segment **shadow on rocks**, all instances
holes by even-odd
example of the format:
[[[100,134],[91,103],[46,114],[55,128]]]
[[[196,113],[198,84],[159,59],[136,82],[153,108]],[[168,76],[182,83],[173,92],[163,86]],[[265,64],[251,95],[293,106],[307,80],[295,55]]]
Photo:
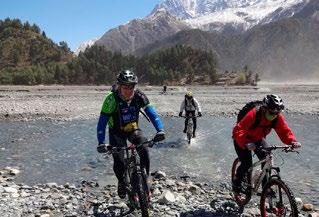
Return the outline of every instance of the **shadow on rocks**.
[[[134,212],[133,210],[126,210],[120,207],[116,206],[108,206],[106,210],[103,210],[103,211],[99,209],[99,205],[94,205],[93,210],[93,215],[91,216],[100,217],[123,217],[121,216],[130,217],[135,217]]]
[[[223,213],[219,211],[216,212],[212,211],[208,211],[204,209],[199,209],[197,210],[196,210],[180,213],[180,217],[237,217],[240,215],[237,213]]]

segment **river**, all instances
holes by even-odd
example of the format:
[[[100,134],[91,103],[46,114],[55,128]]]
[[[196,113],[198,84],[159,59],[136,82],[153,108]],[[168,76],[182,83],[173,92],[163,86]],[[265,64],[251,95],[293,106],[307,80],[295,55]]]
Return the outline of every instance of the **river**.
[[[96,120],[54,121],[37,120],[24,122],[20,121],[0,122],[0,168],[7,166],[20,168],[21,172],[15,179],[17,183],[33,184],[51,182],[62,184],[66,182],[78,183],[82,180],[97,180],[102,184],[115,183],[115,178],[113,174],[111,157],[106,158],[96,152]],[[150,150],[151,158],[151,171],[160,170],[164,171],[169,175],[187,175],[198,181],[209,182],[217,186],[223,183],[229,183],[231,163],[236,156],[231,139],[231,132],[236,118],[216,117],[209,117],[198,118],[198,130],[197,137],[193,140],[191,146],[187,145],[185,136],[182,132],[184,119],[165,117],[163,119],[165,126],[167,139]],[[316,151],[319,139],[319,125],[318,116],[308,115],[295,115],[286,117],[290,126],[303,146],[299,154],[291,153],[276,153],[274,162],[281,167],[281,174],[283,178],[289,185],[297,197],[301,197],[305,201],[319,206],[319,155]],[[145,119],[141,117],[141,127],[148,137],[155,133],[154,128],[150,127]],[[280,144],[279,140],[273,132],[267,140],[272,144]]]

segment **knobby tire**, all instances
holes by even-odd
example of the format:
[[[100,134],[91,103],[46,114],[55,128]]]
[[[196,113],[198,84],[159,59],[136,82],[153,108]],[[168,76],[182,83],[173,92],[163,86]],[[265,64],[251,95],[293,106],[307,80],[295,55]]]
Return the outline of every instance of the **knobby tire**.
[[[149,209],[148,197],[147,190],[146,192],[147,186],[145,186],[146,182],[144,181],[142,171],[141,172],[137,172],[135,173],[134,182],[135,192],[137,193],[139,201],[142,217],[149,217],[149,212],[148,207]]]
[[[243,206],[247,204],[250,200],[252,195],[251,194],[251,173],[249,173],[247,172],[242,181],[242,188],[239,194],[234,194],[234,198],[236,203],[240,206]],[[239,158],[236,158],[233,163],[231,173],[231,178],[232,184],[233,184],[237,169],[239,166],[241,162],[240,162]]]
[[[294,196],[292,192],[288,186],[280,179],[276,178],[271,178],[267,183],[263,189],[261,196],[260,203],[260,209],[262,217],[278,216],[285,216],[298,217],[298,210],[296,201]]]

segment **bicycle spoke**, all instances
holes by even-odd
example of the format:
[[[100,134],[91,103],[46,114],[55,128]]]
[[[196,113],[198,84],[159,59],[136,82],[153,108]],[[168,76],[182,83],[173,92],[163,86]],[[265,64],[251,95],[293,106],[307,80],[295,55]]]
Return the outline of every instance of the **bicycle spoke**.
[[[298,216],[298,214],[295,200],[288,186],[280,180],[271,180],[270,182],[263,191],[261,198],[261,208],[262,216],[268,217],[269,216],[294,216],[292,217]]]

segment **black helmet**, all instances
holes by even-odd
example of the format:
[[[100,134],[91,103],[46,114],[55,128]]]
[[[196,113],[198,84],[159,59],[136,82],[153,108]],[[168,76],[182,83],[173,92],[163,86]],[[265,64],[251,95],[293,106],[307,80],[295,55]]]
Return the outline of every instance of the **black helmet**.
[[[120,72],[117,76],[117,83],[121,85],[121,84],[124,85],[136,85],[138,83],[138,79],[136,75],[132,71],[128,70],[124,70]]]
[[[263,103],[266,108],[272,110],[279,112],[283,110],[284,108],[283,100],[278,96],[274,94],[270,94],[272,95],[268,95],[263,99]]]

